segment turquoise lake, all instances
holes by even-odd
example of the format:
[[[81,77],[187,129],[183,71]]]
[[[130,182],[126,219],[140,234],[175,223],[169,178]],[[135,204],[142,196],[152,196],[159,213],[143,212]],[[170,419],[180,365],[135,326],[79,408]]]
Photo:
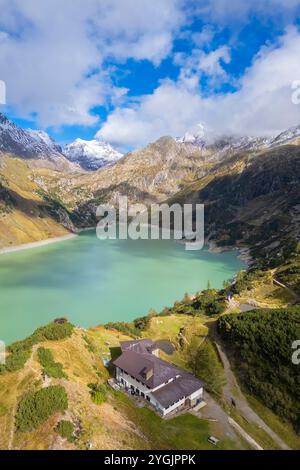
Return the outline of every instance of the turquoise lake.
[[[159,311],[164,307],[173,305],[174,301],[182,298],[185,292],[193,293],[206,288],[209,280],[212,287],[220,288],[225,280],[233,277],[244,265],[237,257],[237,252],[228,252],[220,254],[210,253],[206,250],[196,251],[186,251],[183,246],[173,241],[153,240],[98,240],[94,232],[86,232],[73,239],[41,247],[0,256],[0,339],[8,344],[18,339],[22,339],[32,333],[36,328],[62,316],[66,317],[76,325],[86,327],[113,321],[128,321],[144,315],[152,308]]]

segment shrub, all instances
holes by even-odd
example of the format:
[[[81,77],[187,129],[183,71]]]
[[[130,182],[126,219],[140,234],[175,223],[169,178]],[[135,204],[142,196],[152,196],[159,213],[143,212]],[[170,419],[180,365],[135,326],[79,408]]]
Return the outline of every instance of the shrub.
[[[60,340],[71,336],[73,332],[74,326],[67,322],[63,324],[51,323],[50,324],[37,329],[32,335],[25,339],[11,344],[7,349],[10,354],[6,360],[6,365],[0,366],[0,374],[8,372],[14,372],[23,368],[30,355],[33,345],[50,340]]]
[[[217,315],[223,313],[226,308],[226,294],[224,290],[219,291],[214,289],[207,289],[200,293],[195,298],[191,303],[193,309],[200,313],[208,315]]]
[[[54,323],[54,322],[39,328],[29,337],[22,341],[19,341],[14,343],[8,347],[8,350],[13,353],[18,351],[22,351],[31,349],[33,345],[42,342],[50,340],[51,341],[64,339],[71,336],[73,332],[74,326],[67,322],[62,324]]]
[[[51,386],[35,392],[29,392],[21,398],[17,411],[15,421],[16,428],[18,431],[25,432],[34,430],[56,412],[64,412],[68,407],[68,398],[65,389],[61,386]]]
[[[0,375],[1,373],[10,372],[14,372],[23,368],[30,356],[30,350],[26,351],[18,351],[14,354],[10,354],[6,359],[6,364],[2,366],[0,366]]]
[[[107,329],[114,329],[126,335],[137,337],[141,336],[141,330],[135,327],[134,323],[118,322],[110,322],[105,325],[106,330]]]
[[[66,374],[63,372],[63,368],[62,364],[55,362],[53,356],[52,352],[48,349],[43,348],[39,348],[38,351],[38,358],[40,363],[43,368],[43,373],[50,377],[57,378],[67,378]]]
[[[66,439],[70,442],[73,443],[75,440],[74,432],[75,430],[74,424],[70,421],[63,420],[59,422],[55,430],[61,437]]]
[[[95,404],[99,405],[106,401],[107,397],[107,387],[103,384],[89,384],[88,387],[89,387],[92,400]]]
[[[133,323],[134,323],[134,327],[139,330],[145,330],[149,327],[151,319],[152,316],[155,316],[153,315],[150,315],[135,319]]]

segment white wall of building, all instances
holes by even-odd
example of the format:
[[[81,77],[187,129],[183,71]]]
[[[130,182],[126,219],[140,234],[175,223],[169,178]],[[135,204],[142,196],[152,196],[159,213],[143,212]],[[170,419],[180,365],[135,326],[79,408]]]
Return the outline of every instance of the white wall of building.
[[[166,409],[162,408],[161,406],[153,396],[151,393],[163,387],[166,384],[163,384],[156,388],[151,390],[141,383],[125,372],[121,371],[121,369],[117,367],[116,370],[116,378],[119,383],[121,383],[123,378],[124,386],[130,389],[132,385],[136,391],[137,388],[140,393],[144,393],[146,399],[147,395],[148,396],[152,405],[161,412],[164,416],[168,414],[184,404],[187,399],[193,400],[200,399],[203,395],[203,388],[198,390],[189,396],[182,399],[178,401]]]

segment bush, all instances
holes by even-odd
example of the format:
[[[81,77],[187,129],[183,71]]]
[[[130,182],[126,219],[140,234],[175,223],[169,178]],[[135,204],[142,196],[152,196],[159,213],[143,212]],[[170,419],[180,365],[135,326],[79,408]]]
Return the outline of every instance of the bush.
[[[239,294],[244,291],[248,291],[254,288],[256,284],[260,284],[268,280],[268,273],[260,270],[253,269],[248,271],[240,271],[237,275],[234,283],[232,287],[232,292],[235,294]]]
[[[8,372],[14,372],[23,368],[30,355],[33,345],[50,340],[60,340],[71,336],[73,332],[74,326],[67,322],[63,324],[51,323],[38,329],[30,336],[24,340],[16,342],[11,345],[7,348],[10,354],[6,360],[6,365],[0,366],[0,374]]]
[[[75,428],[73,423],[69,421],[64,420],[59,422],[55,430],[62,438],[66,439],[71,443],[75,442],[75,438],[74,434]]]
[[[154,314],[152,314],[150,315],[135,319],[133,323],[135,328],[142,331],[145,330],[149,327],[152,316],[154,316]]]
[[[40,363],[43,368],[43,373],[50,377],[57,378],[67,378],[66,374],[63,372],[63,368],[62,364],[58,363],[55,362],[53,356],[52,352],[48,349],[43,348],[39,348],[38,351],[38,358]]]
[[[197,311],[197,313],[201,313],[207,315],[216,315],[220,314],[224,312],[226,308],[226,294],[224,290],[219,291],[214,289],[207,289],[200,293],[195,298],[191,303],[193,309]]]
[[[61,386],[51,386],[35,392],[30,392],[23,396],[19,403],[15,420],[16,429],[22,432],[26,432],[34,430],[56,412],[64,412],[68,407],[68,398],[65,389]]]
[[[26,350],[31,349],[33,345],[42,342],[50,340],[59,340],[64,339],[71,336],[73,332],[74,326],[67,322],[62,324],[54,323],[54,322],[39,328],[29,337],[22,341],[19,341],[14,343],[8,347],[8,350],[13,353],[18,351],[22,351]]]
[[[6,359],[6,364],[1,366],[0,367],[0,375],[1,373],[10,372],[14,372],[23,368],[30,356],[30,350],[28,351],[19,351],[13,354],[10,354]]]
[[[141,336],[141,331],[140,329],[135,327],[134,323],[118,322],[110,322],[105,325],[106,330],[107,329],[113,329],[130,336],[139,337]]]
[[[92,400],[95,404],[99,405],[106,401],[107,397],[107,387],[103,384],[89,384],[88,387],[90,388],[90,392]]]

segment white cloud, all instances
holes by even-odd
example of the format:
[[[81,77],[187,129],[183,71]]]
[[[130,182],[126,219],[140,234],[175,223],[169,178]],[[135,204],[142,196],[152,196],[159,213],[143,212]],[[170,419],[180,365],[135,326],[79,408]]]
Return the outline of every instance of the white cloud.
[[[98,118],[91,113],[92,107],[113,103],[123,92],[112,85],[109,74],[104,67],[104,61],[109,57],[125,60],[129,58],[152,61],[156,65],[171,52],[173,36],[185,19],[181,10],[182,0],[96,0],[0,0],[0,63],[1,79],[7,83],[8,104],[24,117],[36,112],[39,125],[54,126],[78,124],[88,125],[95,124]]]
[[[294,41],[298,45],[298,33],[288,32],[279,49],[264,49],[241,81],[239,92],[228,96],[204,98],[199,91],[199,78],[204,74],[210,77],[210,84],[215,87],[220,81],[229,80],[223,66],[230,61],[230,51],[226,45],[204,54],[201,48],[210,44],[218,27],[226,22],[241,20],[253,13],[272,16],[289,15],[291,19],[300,0],[253,0],[249,2],[242,0],[196,0],[42,0],[0,0],[0,79],[6,81],[8,102],[20,117],[36,116],[38,124],[44,127],[66,125],[94,125],[99,118],[91,112],[94,107],[111,105],[116,108],[101,129],[101,134],[114,141],[128,145],[141,144],[164,133],[179,134],[199,120],[206,120],[209,126],[224,127],[229,115],[233,123],[235,113],[242,109],[245,120],[251,121],[250,110],[253,111],[253,127],[257,126],[256,110],[267,114],[267,96],[270,100],[270,110],[276,110],[274,99],[277,92],[276,103],[288,100],[288,75],[297,73],[297,50],[292,48],[290,37],[294,34]],[[150,61],[156,66],[172,52],[174,39],[182,33],[193,39],[195,48],[190,57],[182,56],[181,73],[178,81],[164,80],[152,95],[138,98],[130,102],[125,98],[126,90],[114,86],[111,80],[111,70],[106,67],[107,60],[125,62],[129,59]],[[197,33],[191,34],[187,29],[192,14],[199,15],[210,24]],[[279,111],[280,119],[272,114],[273,126],[281,127],[278,119],[283,121],[283,113]],[[287,122],[292,121],[298,111],[288,108]],[[237,117],[236,128],[242,127]],[[284,71],[278,72],[281,63]]]
[[[211,25],[207,25],[203,27],[203,29],[199,32],[193,33],[192,36],[193,41],[197,47],[201,47],[206,45],[210,43],[213,39],[215,35],[215,30]]]
[[[193,3],[191,8],[194,13],[218,23],[234,22],[244,21],[250,15],[256,15],[262,17],[277,19],[279,21],[284,21],[292,19],[296,8],[300,5],[300,0],[252,0],[248,1],[244,0],[200,0]]]
[[[144,96],[136,103],[130,104],[125,108],[119,108],[112,112],[97,135],[117,145],[130,146],[139,146],[156,139],[162,135],[181,135],[187,130],[191,128],[198,122],[204,122],[208,133],[229,133],[262,135],[275,133],[300,122],[300,106],[295,106],[292,102],[292,92],[291,85],[293,81],[300,78],[300,63],[299,59],[300,41],[300,35],[296,28],[289,28],[276,46],[263,47],[239,83],[239,89],[235,93],[223,94],[214,94],[204,97],[196,86],[197,80],[194,75],[193,86],[187,81],[180,79],[176,81],[167,80],[162,83],[153,94]]]
[[[107,55],[111,55],[120,60],[125,60],[129,57],[139,60],[147,59],[158,65],[162,59],[166,57],[170,52],[172,48],[173,38],[174,33],[183,25],[186,18],[183,10],[184,0],[101,0],[98,10],[98,13],[93,20],[94,30]]]

